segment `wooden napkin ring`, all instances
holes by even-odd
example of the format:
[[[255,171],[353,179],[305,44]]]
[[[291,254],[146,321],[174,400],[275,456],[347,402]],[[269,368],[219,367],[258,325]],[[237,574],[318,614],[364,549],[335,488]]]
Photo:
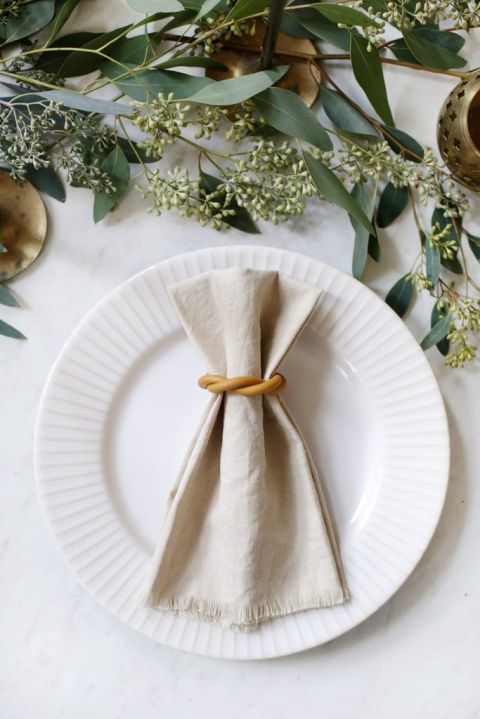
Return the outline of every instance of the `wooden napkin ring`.
[[[212,392],[218,394],[228,391],[245,396],[256,396],[268,393],[271,394],[276,394],[283,390],[288,384],[284,376],[276,372],[270,379],[265,380],[251,376],[241,376],[232,378],[228,378],[218,375],[207,374],[200,377],[198,381],[199,386]]]

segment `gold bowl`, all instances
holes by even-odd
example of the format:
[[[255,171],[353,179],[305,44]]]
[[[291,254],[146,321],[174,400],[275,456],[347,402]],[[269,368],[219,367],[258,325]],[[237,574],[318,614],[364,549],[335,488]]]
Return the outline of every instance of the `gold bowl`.
[[[26,269],[38,256],[43,246],[47,230],[47,213],[41,196],[31,183],[27,181],[20,183],[14,181],[7,171],[0,169],[0,244],[7,250],[0,253],[0,281],[10,279]]]
[[[318,95],[321,79],[321,74],[315,62],[317,50],[312,40],[292,37],[280,31],[277,38],[274,60],[274,65],[289,64],[290,68],[277,84],[280,88],[295,90],[307,106],[312,106]],[[216,80],[221,80],[257,72],[260,68],[262,47],[266,29],[266,23],[259,18],[255,24],[255,31],[253,35],[234,36],[229,39],[218,52],[214,53],[212,57],[226,66],[227,70],[223,71],[215,70],[208,70],[206,75]]]
[[[441,110],[438,122],[437,135],[439,150],[446,165],[457,180],[471,189],[480,191],[480,73],[476,71],[461,81],[448,96]]]

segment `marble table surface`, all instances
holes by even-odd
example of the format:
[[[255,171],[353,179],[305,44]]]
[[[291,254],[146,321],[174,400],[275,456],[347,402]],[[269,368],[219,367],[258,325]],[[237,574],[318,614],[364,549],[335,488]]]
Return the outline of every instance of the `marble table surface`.
[[[460,371],[447,370],[436,352],[428,353],[446,402],[452,441],[451,475],[445,507],[432,542],[410,578],[387,604],[356,629],[322,647],[281,659],[242,663],[209,659],[185,654],[156,644],[109,616],[77,583],[54,546],[37,501],[32,465],[33,430],[40,394],[49,371],[64,342],[84,314],[109,291],[135,273],[170,255],[212,245],[257,243],[301,251],[349,272],[352,243],[351,227],[341,212],[320,203],[300,220],[275,228],[264,226],[262,235],[246,236],[238,232],[216,233],[170,214],[159,218],[145,213],[145,206],[135,190],[107,220],[95,226],[91,218],[92,199],[87,191],[70,189],[65,205],[46,199],[49,216],[48,243],[38,262],[11,284],[23,308],[2,308],[2,318],[18,326],[29,338],[23,343],[0,337],[2,392],[0,407],[0,654],[0,719],[125,719],[182,718],[279,719],[295,716],[334,719],[471,719],[480,715],[480,684],[477,677],[480,658],[480,565],[479,561],[480,463],[477,444],[480,423],[478,363]],[[399,126],[433,145],[435,121],[441,103],[453,84],[452,79],[389,69],[392,106]],[[407,271],[416,253],[414,229],[406,218],[382,233],[385,261],[381,270],[370,264],[365,277],[367,284],[382,296],[396,277]],[[419,302],[407,320],[412,333],[420,338],[428,316],[428,303]],[[85,9],[78,19],[88,29],[98,24]]]

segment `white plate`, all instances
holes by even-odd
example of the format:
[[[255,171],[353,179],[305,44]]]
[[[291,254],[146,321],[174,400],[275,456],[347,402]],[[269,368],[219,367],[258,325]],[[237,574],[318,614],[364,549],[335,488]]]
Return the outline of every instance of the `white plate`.
[[[215,657],[245,659],[272,657],[296,652],[330,640],[357,625],[389,599],[413,570],[430,540],[442,509],[448,477],[449,447],[447,423],[440,392],[426,359],[401,320],[372,292],[348,276],[310,257],[271,248],[253,247],[227,247],[202,250],[171,258],[137,275],[107,296],[81,323],[64,348],[49,377],[41,404],[35,438],[35,461],[38,489],[52,533],[72,571],[88,592],[117,617],[157,641],[181,649]],[[337,607],[306,611],[264,623],[258,631],[245,634],[138,606],[137,593],[158,536],[166,495],[207,400],[206,394],[197,388],[196,380],[207,368],[182,329],[165,290],[169,284],[212,268],[234,266],[276,269],[324,289],[320,306],[281,370],[294,378],[284,396],[304,433],[322,477],[353,599]],[[175,375],[185,378],[180,386],[167,380]]]

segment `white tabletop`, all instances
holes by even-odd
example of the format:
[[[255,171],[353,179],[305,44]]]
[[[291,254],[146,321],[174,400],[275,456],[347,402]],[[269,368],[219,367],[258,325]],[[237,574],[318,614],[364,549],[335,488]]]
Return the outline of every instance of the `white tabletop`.
[[[275,228],[264,226],[262,235],[247,236],[237,232],[218,233],[169,214],[159,218],[146,214],[142,200],[133,190],[117,211],[96,227],[91,218],[92,196],[86,191],[69,189],[65,206],[47,198],[50,225],[48,243],[39,261],[11,284],[23,309],[2,308],[1,316],[29,336],[24,343],[0,337],[3,382],[0,421],[2,543],[0,553],[0,634],[1,640],[0,701],[2,719],[73,719],[184,718],[279,719],[291,716],[369,719],[471,719],[480,715],[480,685],[477,678],[480,655],[479,471],[478,440],[480,423],[478,365],[455,371],[444,369],[442,359],[434,349],[428,353],[448,407],[452,445],[452,468],[445,508],[432,543],[415,571],[392,600],[362,625],[333,642],[302,654],[269,661],[242,663],[200,658],[160,646],[125,626],[101,609],[80,587],[60,557],[50,537],[36,497],[32,465],[32,437],[39,398],[45,379],[62,345],[83,315],[106,293],[138,271],[174,254],[211,245],[258,243],[291,249],[319,258],[349,272],[353,233],[346,217],[330,205],[318,204],[299,220]],[[454,82],[449,78],[390,68],[386,75],[397,125],[432,145],[438,108]],[[396,278],[407,271],[417,252],[414,225],[406,217],[381,234],[385,260],[380,268],[369,264],[365,279],[382,296]],[[428,321],[429,302],[419,301],[407,322],[415,336],[421,336]],[[93,20],[85,10],[78,17],[78,26],[97,29],[103,19]]]

